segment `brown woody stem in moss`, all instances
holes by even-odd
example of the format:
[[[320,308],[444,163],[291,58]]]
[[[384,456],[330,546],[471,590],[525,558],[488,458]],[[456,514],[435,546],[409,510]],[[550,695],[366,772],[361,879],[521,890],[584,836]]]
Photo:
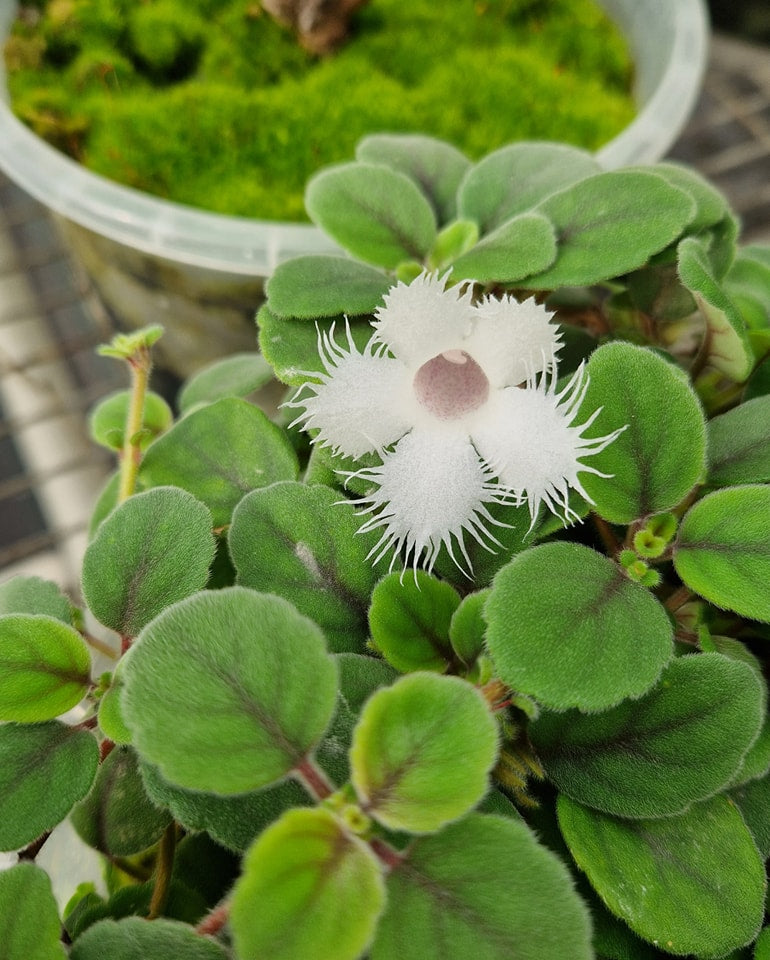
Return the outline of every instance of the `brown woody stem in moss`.
[[[330,53],[346,40],[349,32],[349,22],[354,11],[364,4],[367,0],[262,0],[263,8],[280,23],[285,25],[296,31],[300,44],[311,53],[321,55]]]

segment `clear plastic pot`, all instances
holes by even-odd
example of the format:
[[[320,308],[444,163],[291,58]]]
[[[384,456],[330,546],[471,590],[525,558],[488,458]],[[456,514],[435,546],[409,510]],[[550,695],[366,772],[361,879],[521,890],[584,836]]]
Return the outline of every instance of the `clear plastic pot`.
[[[260,302],[263,282],[279,262],[300,254],[334,252],[337,247],[313,226],[224,216],[169,202],[117,184],[90,172],[50,147],[18,121],[7,106],[7,92],[0,57],[0,167],[12,180],[53,211],[73,252],[119,324],[130,327],[153,322],[163,323],[167,331],[163,341],[167,361],[173,358],[173,368],[185,375],[210,359],[254,344],[253,316]],[[598,0],[628,37],[636,65],[636,96],[640,111],[634,121],[596,154],[606,168],[654,161],[662,157],[682,128],[696,101],[707,57],[708,23],[703,0]],[[0,43],[5,39],[17,7],[15,0],[0,0]]]

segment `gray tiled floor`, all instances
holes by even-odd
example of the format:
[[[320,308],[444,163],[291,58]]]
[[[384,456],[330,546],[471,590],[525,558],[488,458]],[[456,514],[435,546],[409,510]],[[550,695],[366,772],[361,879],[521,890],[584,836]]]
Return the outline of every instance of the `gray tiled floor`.
[[[71,588],[76,587],[78,562],[92,499],[109,470],[109,458],[87,441],[86,411],[101,395],[124,386],[122,370],[115,362],[96,357],[93,347],[111,336],[110,322],[90,289],[77,280],[48,218],[35,202],[0,177],[0,570],[3,576],[22,570],[48,576]],[[743,219],[745,240],[770,242],[770,50],[718,36],[714,42],[704,92],[688,127],[670,155],[695,165],[724,191]]]

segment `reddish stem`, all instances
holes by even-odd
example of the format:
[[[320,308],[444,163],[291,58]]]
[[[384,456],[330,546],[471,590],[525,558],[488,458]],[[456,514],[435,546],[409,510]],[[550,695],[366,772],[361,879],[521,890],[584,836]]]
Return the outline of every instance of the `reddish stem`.
[[[403,862],[404,856],[397,851],[384,841],[378,838],[373,838],[369,840],[369,846],[386,868],[391,869],[397,868]]]
[[[222,930],[229,918],[229,913],[230,907],[229,902],[225,902],[212,910],[198,925],[195,929],[196,933],[203,936],[214,936]]]
[[[669,612],[674,613],[687,602],[693,598],[693,593],[689,588],[683,585],[676,589],[664,602],[664,606]]]
[[[310,794],[319,802],[325,800],[335,792],[335,788],[323,772],[309,757],[305,757],[294,769],[293,773]]]

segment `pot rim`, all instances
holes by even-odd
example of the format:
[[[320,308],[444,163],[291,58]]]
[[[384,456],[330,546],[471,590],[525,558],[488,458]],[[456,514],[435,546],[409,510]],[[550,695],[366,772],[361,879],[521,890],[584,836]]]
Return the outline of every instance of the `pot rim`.
[[[139,251],[190,266],[249,276],[268,276],[279,262],[302,254],[341,253],[340,248],[314,225],[253,219],[217,214],[158,198],[94,174],[41,140],[16,118],[9,108],[4,66],[0,56],[0,167],[11,180],[55,213],[95,233]],[[597,152],[596,157],[605,169],[656,161],[675,140],[691,112],[699,92],[707,60],[709,25],[704,0],[597,0],[628,38],[637,69],[635,97],[642,107],[633,122]],[[17,0],[0,0],[0,42],[5,39],[15,14]]]

